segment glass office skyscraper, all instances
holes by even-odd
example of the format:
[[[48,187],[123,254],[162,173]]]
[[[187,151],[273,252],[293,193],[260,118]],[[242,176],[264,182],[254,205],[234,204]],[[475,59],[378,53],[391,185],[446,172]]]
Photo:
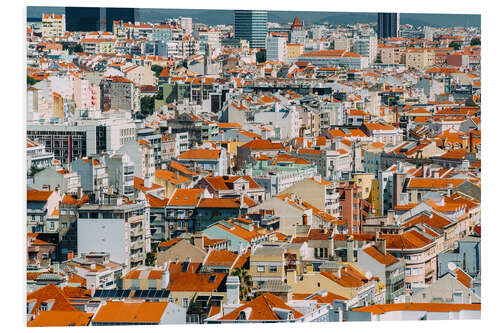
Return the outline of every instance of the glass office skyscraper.
[[[110,8],[88,7],[65,7],[66,25],[66,31],[105,31],[112,32],[113,21],[135,22],[136,16],[136,9],[132,8]]]
[[[235,39],[246,40],[249,42],[251,48],[265,48],[265,42],[267,34],[267,20],[268,18],[267,11],[245,10],[234,10],[234,19]]]
[[[378,22],[377,33],[379,39],[393,37],[399,37],[399,13],[378,13]]]

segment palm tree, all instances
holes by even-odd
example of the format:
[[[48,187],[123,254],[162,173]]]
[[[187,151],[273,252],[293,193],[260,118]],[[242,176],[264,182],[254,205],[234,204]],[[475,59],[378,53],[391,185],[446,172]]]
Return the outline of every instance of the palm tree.
[[[240,268],[236,268],[231,274],[232,276],[236,276],[239,278],[240,282],[240,286],[239,290],[240,294],[240,299],[244,300],[248,300],[248,295],[251,293],[252,289],[252,281],[251,277],[248,273],[248,271]]]

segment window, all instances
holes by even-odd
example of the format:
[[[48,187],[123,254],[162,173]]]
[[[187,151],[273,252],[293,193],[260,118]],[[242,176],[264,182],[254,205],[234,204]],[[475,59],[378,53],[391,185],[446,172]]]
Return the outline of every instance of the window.
[[[265,272],[265,266],[257,266],[257,272]]]
[[[53,221],[51,221],[50,224],[50,229],[54,229],[55,227],[55,225]]]
[[[182,300],[182,304],[183,308],[187,308],[188,306],[188,298],[183,298]]]
[[[270,266],[269,269],[270,272],[275,273],[277,272],[277,266]]]

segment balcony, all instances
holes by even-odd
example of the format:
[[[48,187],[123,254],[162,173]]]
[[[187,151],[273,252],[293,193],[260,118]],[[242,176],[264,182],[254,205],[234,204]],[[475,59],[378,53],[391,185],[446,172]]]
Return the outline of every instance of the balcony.
[[[137,254],[132,254],[130,257],[131,262],[138,262],[144,260],[145,256],[143,253],[135,253]]]
[[[137,223],[142,222],[144,218],[143,215],[139,215],[137,216],[133,216],[129,217],[127,221],[130,223]]]
[[[143,248],[144,245],[144,241],[142,240],[138,240],[133,242],[131,242],[130,247],[130,248],[136,250],[134,249],[138,249]]]
[[[136,229],[131,229],[130,232],[130,236],[133,237],[141,236],[143,234],[144,230],[141,228],[134,228]]]

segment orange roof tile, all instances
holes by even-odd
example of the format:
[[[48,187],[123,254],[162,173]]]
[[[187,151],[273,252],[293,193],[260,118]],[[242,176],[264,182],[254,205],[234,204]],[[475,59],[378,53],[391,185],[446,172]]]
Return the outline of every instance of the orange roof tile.
[[[49,198],[54,192],[55,191],[46,191],[32,190],[28,190],[27,193],[27,201],[47,201]]]
[[[205,189],[177,189],[172,195],[167,205],[168,206],[196,206],[200,200],[201,196]]]
[[[391,255],[392,254],[386,253],[385,255],[378,250],[375,246],[371,246],[364,249],[363,248],[363,252],[364,252],[373,258],[380,263],[385,265],[386,266],[390,266],[398,262],[398,259]]]
[[[132,323],[136,324],[143,323],[159,323],[163,316],[167,308],[168,302],[131,302],[109,301],[104,305],[102,305],[92,321],[98,323]]]
[[[245,319],[251,321],[274,320],[280,320],[280,319],[274,310],[276,308],[288,310],[293,312],[295,320],[302,317],[304,315],[293,308],[289,306],[280,298],[272,294],[268,293],[264,293],[264,294],[254,299],[230,312],[223,316],[220,320],[237,320],[241,311],[243,311],[248,308],[251,309],[250,316]]]
[[[238,254],[231,251],[225,250],[212,250],[209,254],[204,263],[204,266],[221,266],[232,267],[232,266],[237,258],[238,258]]]
[[[382,314],[387,312],[396,311],[417,311],[440,312],[454,312],[466,310],[472,311],[470,310],[481,311],[481,304],[464,304],[430,303],[396,303],[394,304],[384,304],[372,305],[364,307],[358,308],[353,309],[353,311],[360,312],[370,312],[373,314]]]
[[[221,150],[216,149],[214,150],[202,149],[198,149],[196,150],[189,150],[182,153],[178,156],[178,159],[183,160],[204,159],[202,160],[209,159],[218,159],[220,156]]]
[[[92,313],[88,313],[81,311],[42,311],[32,320],[27,323],[27,327],[44,327],[67,326],[89,326],[90,321],[93,315]]]

